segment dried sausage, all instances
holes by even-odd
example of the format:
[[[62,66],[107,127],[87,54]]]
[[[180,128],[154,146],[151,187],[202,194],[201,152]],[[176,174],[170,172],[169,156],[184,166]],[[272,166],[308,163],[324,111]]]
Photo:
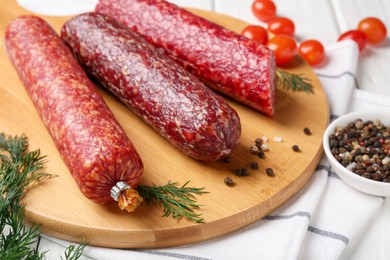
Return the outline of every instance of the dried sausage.
[[[107,106],[95,87],[56,32],[43,19],[30,15],[17,17],[7,26],[5,40],[6,49],[10,58],[42,120],[49,132],[63,160],[85,196],[96,203],[106,203],[114,201],[109,193],[113,193],[114,197],[119,195],[119,206],[131,211],[140,204],[141,199],[134,189],[142,179],[143,165],[141,159],[132,143]]]
[[[169,58],[161,53],[141,37],[122,25],[112,18],[96,13],[87,13],[76,17],[65,23],[61,31],[61,37],[73,51],[75,55],[88,72],[98,80],[130,108],[170,142],[184,153],[198,160],[213,161],[225,156],[233,150],[238,142],[241,131],[241,127],[239,117],[232,107],[224,100],[205,86],[196,78]]]
[[[151,43],[157,47],[162,48],[176,61],[211,87],[235,99],[268,115],[274,115],[274,99],[275,61],[273,53],[266,47],[243,36],[219,26],[175,5],[162,0],[100,0],[95,10],[100,13],[110,15],[140,34]]]
[[[75,17],[65,23],[61,31],[61,36],[87,71],[100,82],[141,118],[185,154],[198,160],[213,161],[226,156],[234,149],[239,140],[241,129],[240,120],[235,110],[221,97],[208,88],[199,80],[183,68],[157,50],[140,36],[119,23],[113,18],[97,13],[87,13]]]
[[[5,39],[5,43],[8,54],[42,120],[49,132],[62,158],[78,185],[82,193],[88,198],[97,203],[107,203],[112,201],[111,192],[118,197],[118,190],[126,189],[119,196],[119,206],[131,211],[140,204],[141,199],[134,189],[139,183],[142,177],[143,167],[142,161],[130,140],[111,112],[93,84],[79,65],[61,39],[50,26],[43,19],[30,15],[17,17],[7,26]]]

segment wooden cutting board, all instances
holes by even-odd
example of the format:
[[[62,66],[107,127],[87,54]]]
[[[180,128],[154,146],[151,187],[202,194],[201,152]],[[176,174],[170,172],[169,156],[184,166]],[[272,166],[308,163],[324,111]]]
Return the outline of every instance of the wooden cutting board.
[[[32,188],[25,197],[27,221],[42,224],[41,230],[49,235],[71,241],[87,243],[91,245],[120,248],[147,248],[173,246],[202,241],[235,231],[263,217],[283,204],[301,188],[311,176],[322,155],[321,139],[329,119],[329,113],[325,94],[311,67],[298,56],[285,70],[301,74],[310,79],[315,89],[315,96],[278,89],[276,95],[276,114],[272,118],[230,100],[230,104],[237,110],[242,122],[242,136],[238,146],[232,154],[230,164],[221,161],[208,163],[196,161],[183,155],[114,98],[104,90],[100,90],[109,106],[137,148],[143,160],[145,168],[142,184],[149,185],[153,184],[162,185],[170,181],[182,184],[189,180],[192,187],[204,187],[210,193],[197,197],[206,223],[200,224],[193,223],[184,219],[178,220],[162,217],[162,209],[154,204],[148,205],[144,203],[133,213],[129,214],[118,209],[116,205],[98,205],[91,202],[82,195],[61,159],[49,135],[36,112],[6,54],[4,47],[4,34],[6,25],[16,16],[29,13],[18,6],[14,0],[2,0],[0,4],[1,57],[0,62],[1,75],[0,88],[0,131],[12,135],[26,134],[29,138],[31,150],[41,149],[42,154],[47,156],[47,172],[58,176],[47,180]],[[196,13],[239,33],[246,23],[227,16],[205,11],[191,10]],[[249,148],[257,137],[268,136],[270,149],[266,154],[266,159],[260,159],[249,153]],[[235,169],[249,166],[252,161],[259,162],[260,170],[250,170],[250,176],[238,177],[234,174]],[[59,32],[62,25],[69,17],[42,17],[47,21]],[[223,181],[228,175],[236,182],[233,187],[226,186]],[[273,167],[275,174],[273,178],[265,174],[266,167]],[[304,127],[309,127],[313,134],[308,136],[303,133]],[[296,144],[302,149],[300,153],[295,152],[290,148]],[[282,143],[274,142],[273,137],[283,137]]]

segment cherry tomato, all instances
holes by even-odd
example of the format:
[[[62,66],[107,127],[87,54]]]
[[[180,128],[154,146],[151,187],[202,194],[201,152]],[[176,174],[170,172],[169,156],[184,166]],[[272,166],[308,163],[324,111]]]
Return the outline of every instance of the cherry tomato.
[[[281,34],[283,34],[293,36],[295,31],[295,26],[293,22],[293,21],[288,18],[284,17],[278,17],[271,19],[268,23],[268,31],[269,31],[276,35]]]
[[[386,26],[384,24],[380,19],[373,17],[369,17],[360,21],[358,25],[358,30],[362,32],[366,35],[368,44],[369,43],[378,43],[382,41],[386,38],[387,32]]]
[[[247,37],[248,38],[256,41],[259,42],[264,45],[267,43],[268,39],[268,33],[266,29],[261,26],[255,25],[248,25],[242,30],[241,34]]]
[[[311,65],[315,65],[319,63],[324,59],[325,55],[325,53],[323,45],[319,41],[315,40],[308,40],[301,42],[301,43],[298,49],[298,53]]]
[[[252,11],[255,16],[260,20],[266,22],[270,20],[271,18],[275,17],[276,13],[276,6],[274,2],[270,0],[255,0],[252,5]]]
[[[280,65],[290,61],[293,59],[297,52],[297,45],[295,40],[291,36],[285,35],[276,35],[268,41],[267,45],[269,49],[273,51],[275,56],[277,66],[278,65]]]
[[[360,51],[362,51],[366,45],[367,41],[367,39],[366,35],[362,32],[358,30],[349,30],[341,35],[338,40],[339,41],[349,39],[353,40],[358,44],[359,50]]]

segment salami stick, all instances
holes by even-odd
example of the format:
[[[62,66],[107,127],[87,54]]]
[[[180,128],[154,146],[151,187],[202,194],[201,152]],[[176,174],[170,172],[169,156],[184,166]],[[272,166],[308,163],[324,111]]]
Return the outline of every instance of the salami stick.
[[[162,0],[100,0],[96,8],[97,12],[110,15],[140,34],[152,44],[165,50],[169,56],[211,87],[243,103],[268,115],[274,115],[274,100],[275,62],[273,54],[268,48],[247,38],[204,19],[175,5]]]
[[[240,121],[238,115],[226,101],[204,85],[199,80],[169,58],[162,54],[140,36],[111,18],[97,13],[88,13],[76,17],[65,23],[61,32],[61,37],[73,51],[75,55],[86,70],[112,92],[147,123],[185,154],[198,160],[213,161],[225,156],[233,150],[238,142],[241,131]]]
[[[39,114],[50,134],[62,158],[83,194],[91,200],[97,203],[106,203],[118,200],[120,208],[130,211],[134,210],[142,200],[134,189],[141,180],[143,169],[142,161],[130,140],[113,115],[96,89],[60,38],[46,22],[36,16],[21,16],[12,21],[6,29],[5,43],[8,54]]]

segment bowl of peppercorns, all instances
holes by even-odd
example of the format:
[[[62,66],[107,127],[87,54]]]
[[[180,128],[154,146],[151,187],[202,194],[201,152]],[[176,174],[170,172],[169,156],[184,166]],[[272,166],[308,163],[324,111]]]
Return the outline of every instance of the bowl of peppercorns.
[[[385,111],[364,111],[346,114],[340,117],[331,122],[324,133],[323,142],[324,150],[330,164],[337,175],[346,183],[352,187],[363,192],[373,195],[382,196],[390,196],[390,113]]]

